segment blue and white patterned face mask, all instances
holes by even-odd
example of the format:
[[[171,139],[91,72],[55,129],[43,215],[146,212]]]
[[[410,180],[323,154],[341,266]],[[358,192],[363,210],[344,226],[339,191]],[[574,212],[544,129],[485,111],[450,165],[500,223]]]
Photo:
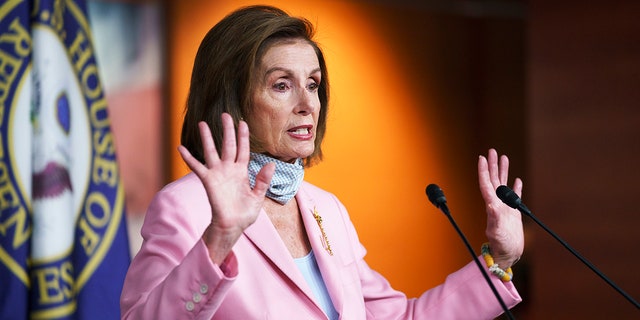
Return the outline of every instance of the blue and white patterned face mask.
[[[251,152],[251,158],[248,167],[248,172],[251,189],[255,186],[256,175],[264,165],[270,162],[274,162],[276,166],[274,175],[271,181],[271,185],[267,191],[266,196],[284,205],[296,194],[304,176],[304,168],[302,164],[302,159],[298,158],[294,163],[289,163],[281,161],[263,154],[255,153]]]

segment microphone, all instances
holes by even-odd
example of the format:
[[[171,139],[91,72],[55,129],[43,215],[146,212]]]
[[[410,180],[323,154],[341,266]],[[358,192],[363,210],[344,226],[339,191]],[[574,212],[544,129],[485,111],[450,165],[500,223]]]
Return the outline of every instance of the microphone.
[[[496,190],[496,194],[504,203],[513,208],[528,216],[536,222],[542,228],[559,242],[576,257],[618,292],[639,309],[640,309],[640,304],[636,301],[619,287],[611,280],[607,277],[592,264],[583,257],[561,238],[538,219],[522,202],[521,198],[510,188],[504,185],[500,185]]]
[[[426,189],[426,193],[431,203],[439,209],[444,210],[446,215],[450,215],[449,209],[446,204],[446,198],[444,195],[443,191],[440,187],[435,184],[429,184]]]
[[[441,188],[434,184],[429,184],[426,188],[426,193],[431,203],[445,214],[463,241],[492,291],[502,308],[504,312],[510,320],[516,320],[499,294],[495,286],[489,277],[488,273],[482,265],[464,234],[459,228],[457,224],[451,215],[448,207],[446,203],[447,201]]]
[[[532,216],[532,212],[524,205],[521,199],[512,189],[505,185],[500,185],[496,190],[497,196],[506,204],[510,207],[519,210],[524,214],[528,216]]]

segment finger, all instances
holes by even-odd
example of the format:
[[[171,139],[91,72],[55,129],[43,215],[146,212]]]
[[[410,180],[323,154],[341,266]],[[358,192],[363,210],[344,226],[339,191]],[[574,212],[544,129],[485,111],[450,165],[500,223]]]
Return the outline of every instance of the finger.
[[[240,163],[248,163],[250,156],[250,150],[249,133],[248,124],[244,121],[240,121],[238,127],[238,144],[237,157],[236,161]]]
[[[237,151],[236,138],[234,125],[232,117],[227,113],[222,113],[221,117],[223,128],[223,140],[222,155],[221,160],[226,161],[236,161]]]
[[[488,163],[487,159],[483,156],[479,156],[478,165],[478,175],[480,191],[484,199],[489,199],[490,196],[493,195],[494,186],[491,182],[491,180],[488,169]]]
[[[508,181],[508,177],[509,161],[508,157],[506,155],[502,155],[500,158],[499,163],[499,174],[500,184],[502,185],[506,185]]]
[[[518,196],[522,197],[522,194],[523,182],[520,178],[516,178],[513,185],[513,190]]]
[[[256,181],[254,187],[252,191],[256,196],[260,197],[264,197],[270,185],[272,177],[275,171],[275,163],[268,163],[263,166],[256,176]]]
[[[498,158],[496,150],[492,148],[492,149],[489,150],[488,155],[488,167],[490,179],[494,187],[496,187],[500,185],[499,169],[498,164]]]
[[[201,120],[198,124],[199,128],[202,146],[205,163],[208,167],[209,166],[220,159],[219,158],[212,136],[211,131],[207,123]]]
[[[196,175],[201,176],[202,173],[206,172],[207,168],[199,161],[194,157],[191,154],[186,147],[185,147],[181,145],[177,147],[180,154],[183,160],[187,165]]]

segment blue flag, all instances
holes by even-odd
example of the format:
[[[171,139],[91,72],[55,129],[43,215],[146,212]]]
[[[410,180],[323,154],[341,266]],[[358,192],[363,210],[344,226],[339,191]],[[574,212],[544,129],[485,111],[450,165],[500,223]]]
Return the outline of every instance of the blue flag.
[[[111,132],[105,95],[99,78],[85,3],[80,0],[6,0],[0,6],[0,298],[0,319],[119,319],[119,297],[130,259],[124,212],[124,193],[116,160],[113,136]]]

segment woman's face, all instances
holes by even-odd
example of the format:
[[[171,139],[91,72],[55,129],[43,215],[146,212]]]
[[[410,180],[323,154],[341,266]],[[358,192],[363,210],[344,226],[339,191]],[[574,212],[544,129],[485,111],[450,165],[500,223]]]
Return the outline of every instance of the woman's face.
[[[291,162],[298,158],[304,158],[310,156],[313,152],[320,106],[318,94],[318,89],[321,79],[321,71],[316,54],[312,46],[303,40],[278,42],[268,49],[263,57],[257,72],[256,84],[252,97],[253,104],[247,120],[251,133],[262,145],[266,153],[277,159],[287,162]]]

